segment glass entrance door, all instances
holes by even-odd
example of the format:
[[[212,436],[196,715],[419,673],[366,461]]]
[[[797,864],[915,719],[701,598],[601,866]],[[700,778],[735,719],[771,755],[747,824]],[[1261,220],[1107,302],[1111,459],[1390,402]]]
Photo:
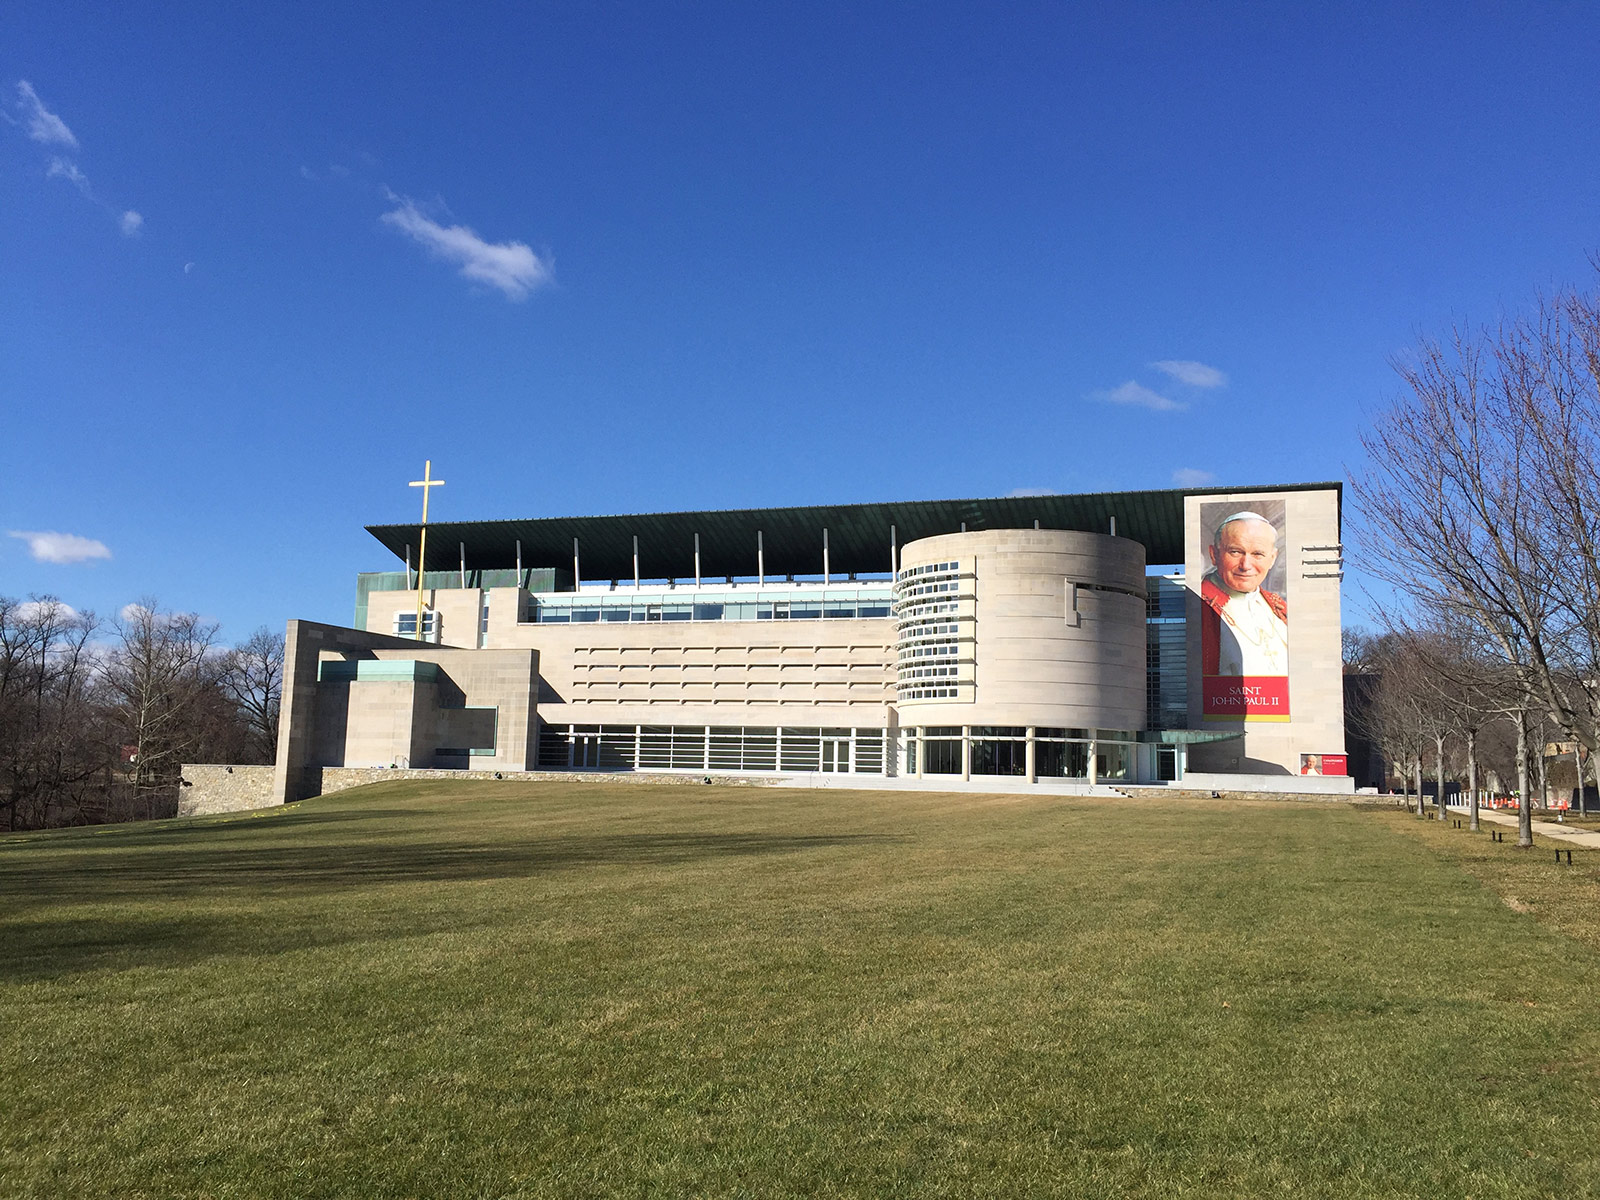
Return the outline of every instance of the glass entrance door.
[[[826,736],[822,739],[821,750],[821,772],[848,773],[851,769],[851,741],[849,737]]]

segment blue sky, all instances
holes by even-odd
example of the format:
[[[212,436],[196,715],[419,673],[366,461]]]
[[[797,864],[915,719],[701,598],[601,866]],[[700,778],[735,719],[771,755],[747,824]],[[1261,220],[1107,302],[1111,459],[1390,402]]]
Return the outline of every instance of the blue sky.
[[[393,565],[362,525],[415,519],[423,458],[448,482],[432,501],[439,520],[969,496],[1341,478],[1359,464],[1362,417],[1396,392],[1390,359],[1422,334],[1519,307],[1540,288],[1594,281],[1587,257],[1600,246],[1600,110],[1594,89],[1600,6],[729,4],[418,5],[123,6],[13,0],[0,39],[0,225],[0,532],[65,537],[0,537],[0,594],[50,593],[105,615],[144,595],[218,619],[231,639],[293,616],[348,622],[356,571]]]

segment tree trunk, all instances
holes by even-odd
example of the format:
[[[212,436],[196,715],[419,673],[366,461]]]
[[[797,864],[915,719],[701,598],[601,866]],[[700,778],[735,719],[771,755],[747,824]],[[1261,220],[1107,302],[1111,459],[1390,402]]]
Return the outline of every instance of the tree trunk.
[[[1517,741],[1518,791],[1519,792],[1518,843],[1519,848],[1530,848],[1532,844],[1531,813],[1531,799],[1528,794],[1528,723],[1526,710],[1519,709],[1515,716]]]
[[[1541,805],[1548,810],[1550,799],[1548,789],[1548,773],[1547,762],[1544,752],[1545,744],[1545,732],[1541,726],[1540,734],[1537,740],[1539,751],[1536,762],[1537,789]]]
[[[1443,771],[1443,752],[1444,738],[1442,734],[1436,734],[1434,738],[1435,747],[1436,802],[1438,813],[1438,819],[1443,823],[1446,818],[1446,798]]]
[[[1584,792],[1584,766],[1580,757],[1582,753],[1582,746],[1573,746],[1573,760],[1578,763],[1578,813],[1587,813],[1586,792]],[[1595,789],[1600,790],[1600,755],[1589,754],[1589,769],[1595,779]],[[1600,737],[1600,722],[1596,722],[1595,727],[1595,734]]]
[[[1480,829],[1479,814],[1479,803],[1475,751],[1475,731],[1467,730],[1467,754],[1469,805],[1469,830],[1475,832]]]
[[[1422,786],[1423,778],[1422,754],[1418,751],[1413,760],[1413,775],[1416,791],[1417,813],[1419,819],[1426,819],[1425,802]]]

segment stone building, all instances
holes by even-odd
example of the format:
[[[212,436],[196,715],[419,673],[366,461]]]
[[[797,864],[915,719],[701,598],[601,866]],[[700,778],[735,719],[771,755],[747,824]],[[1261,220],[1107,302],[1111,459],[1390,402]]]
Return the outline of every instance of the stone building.
[[[424,564],[418,524],[369,527],[398,569],[358,575],[353,627],[290,621],[276,800],[312,795],[324,768],[642,771],[906,779],[1008,777],[1035,785],[1178,782],[1203,787],[1346,790],[1340,644],[1341,484],[1318,484],[429,524]],[[1214,560],[1249,544],[1260,570],[1233,576]],[[1212,645],[1219,636],[1254,664],[1245,675]],[[1251,658],[1256,639],[1277,657]]]

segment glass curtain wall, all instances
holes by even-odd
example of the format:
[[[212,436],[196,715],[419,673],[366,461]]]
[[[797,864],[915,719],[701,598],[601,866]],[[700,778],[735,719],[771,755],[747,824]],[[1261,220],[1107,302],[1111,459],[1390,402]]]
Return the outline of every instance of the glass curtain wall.
[[[886,760],[883,728],[753,727],[646,725],[545,725],[540,726],[536,763],[540,769],[764,771],[883,774]]]

